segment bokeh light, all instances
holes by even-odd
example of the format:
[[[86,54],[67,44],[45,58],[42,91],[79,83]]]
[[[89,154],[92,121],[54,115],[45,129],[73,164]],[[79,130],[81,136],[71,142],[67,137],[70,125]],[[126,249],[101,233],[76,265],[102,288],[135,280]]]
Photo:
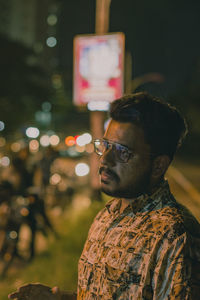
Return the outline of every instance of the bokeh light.
[[[9,237],[12,239],[16,239],[18,235],[16,231],[12,231],[9,233]]]
[[[55,185],[57,185],[61,180],[61,176],[57,173],[53,174],[50,178],[50,184]]]
[[[29,215],[29,210],[25,207],[24,207],[20,210],[20,214],[25,217]]]
[[[85,176],[89,174],[90,170],[89,166],[85,163],[78,163],[75,168],[75,172],[77,176]]]
[[[84,139],[86,144],[88,144],[92,141],[92,137],[90,133],[84,133],[83,136]]]
[[[39,149],[39,142],[36,140],[31,140],[29,143],[29,148],[30,152],[37,152]]]
[[[40,132],[38,128],[34,127],[28,127],[26,130],[26,135],[30,138],[37,138],[39,136]]]
[[[40,140],[40,144],[44,147],[48,147],[50,144],[49,136],[48,135],[44,135],[42,136],[41,136]]]
[[[92,141],[92,137],[91,134],[87,133],[85,133],[83,134],[78,137],[77,136],[76,143],[79,147],[80,146],[85,146],[85,145],[90,143]]]
[[[60,140],[60,138],[56,135],[52,135],[51,137],[50,135],[49,141],[52,146],[57,146],[59,144]]]
[[[19,142],[15,142],[11,144],[11,150],[14,152],[19,152],[21,148],[21,144]]]
[[[75,138],[73,136],[69,136],[65,138],[65,144],[70,147],[71,145],[72,147],[75,143]]]
[[[76,144],[79,146],[84,146],[85,144],[85,142],[83,136],[82,135],[80,136],[76,139]]]
[[[51,36],[52,37],[48,37],[46,41],[47,46],[51,48],[55,47],[57,44],[57,39],[55,37]]]
[[[5,156],[3,156],[0,160],[1,165],[5,167],[9,166],[10,165],[10,161],[9,157]]]
[[[5,123],[2,121],[0,121],[0,131],[3,131],[5,127]]]
[[[57,16],[55,14],[51,14],[47,17],[47,21],[48,25],[52,26],[56,25],[57,21]]]

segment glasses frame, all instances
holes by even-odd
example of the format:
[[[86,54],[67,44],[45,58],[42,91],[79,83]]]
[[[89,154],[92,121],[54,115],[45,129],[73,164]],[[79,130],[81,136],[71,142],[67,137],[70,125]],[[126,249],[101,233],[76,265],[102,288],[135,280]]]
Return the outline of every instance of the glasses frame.
[[[103,156],[104,153],[109,149],[111,149],[113,153],[116,153],[117,151],[117,146],[122,147],[120,148],[126,151],[127,151],[128,155],[127,159],[125,160],[118,158],[117,154],[115,154],[115,157],[116,161],[123,163],[127,163],[132,156],[134,156],[133,151],[132,151],[126,146],[116,142],[111,141],[104,139],[95,139],[93,142],[94,146],[94,150],[96,154],[100,155],[98,156]],[[108,144],[107,145],[104,150],[103,152],[98,150],[96,143],[100,143],[102,145],[103,142]],[[114,144],[115,148],[113,150],[113,146]]]

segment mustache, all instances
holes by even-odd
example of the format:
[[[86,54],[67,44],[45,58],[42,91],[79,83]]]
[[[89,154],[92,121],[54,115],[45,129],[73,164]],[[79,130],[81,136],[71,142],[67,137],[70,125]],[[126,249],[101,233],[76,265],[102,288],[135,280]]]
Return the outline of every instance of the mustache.
[[[119,178],[117,174],[113,171],[110,169],[106,167],[103,166],[99,168],[99,173],[100,175],[103,171],[117,180],[119,180]]]

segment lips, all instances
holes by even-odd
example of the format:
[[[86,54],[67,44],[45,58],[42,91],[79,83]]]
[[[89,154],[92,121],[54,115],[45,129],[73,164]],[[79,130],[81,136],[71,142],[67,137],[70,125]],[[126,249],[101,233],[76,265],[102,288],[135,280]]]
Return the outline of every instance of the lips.
[[[101,174],[101,181],[105,182],[113,178],[113,176],[107,172],[106,171],[102,171]]]

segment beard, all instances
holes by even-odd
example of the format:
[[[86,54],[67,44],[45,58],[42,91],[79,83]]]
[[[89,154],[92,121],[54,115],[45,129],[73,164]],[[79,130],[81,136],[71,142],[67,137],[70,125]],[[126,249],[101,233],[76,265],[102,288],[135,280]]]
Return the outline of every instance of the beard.
[[[122,187],[120,187],[120,177],[112,172],[110,173],[113,177],[113,181],[115,182],[114,188],[112,188],[111,184],[108,183],[101,186],[101,190],[106,194],[113,197],[120,198],[125,198],[130,199],[138,197],[143,194],[149,194],[150,192],[151,176],[152,170],[152,166],[151,166],[142,174],[141,174],[139,178],[135,178],[134,177],[132,185],[131,182],[128,186]],[[99,173],[101,174],[101,169],[100,167]]]

